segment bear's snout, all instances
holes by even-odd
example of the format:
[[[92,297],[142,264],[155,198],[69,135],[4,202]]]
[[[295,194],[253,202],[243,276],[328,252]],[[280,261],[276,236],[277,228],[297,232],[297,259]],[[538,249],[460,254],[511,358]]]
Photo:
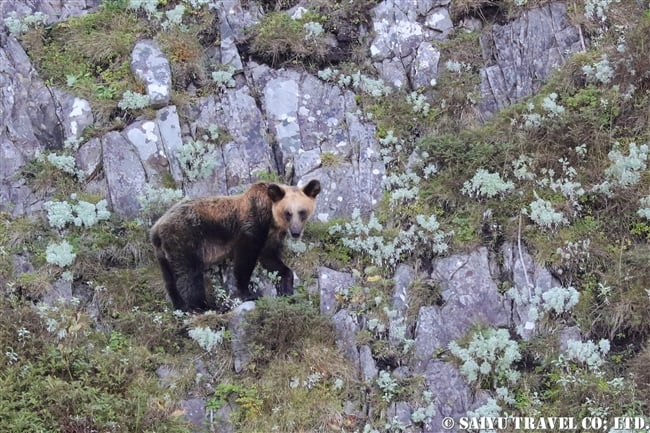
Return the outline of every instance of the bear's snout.
[[[300,238],[302,231],[296,231],[290,230],[290,233],[293,238],[296,239]]]

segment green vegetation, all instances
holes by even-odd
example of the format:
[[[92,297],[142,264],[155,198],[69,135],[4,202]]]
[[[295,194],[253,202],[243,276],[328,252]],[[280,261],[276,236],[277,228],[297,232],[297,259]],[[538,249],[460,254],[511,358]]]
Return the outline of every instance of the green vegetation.
[[[54,85],[68,89],[91,103],[95,115],[101,123],[110,121],[111,114],[125,90],[131,90],[142,93],[130,70],[130,54],[137,40],[148,35],[147,27],[134,15],[122,9],[103,6],[98,12],[71,19],[48,28],[38,27],[29,31],[23,36],[22,41],[31,59],[43,77]]]

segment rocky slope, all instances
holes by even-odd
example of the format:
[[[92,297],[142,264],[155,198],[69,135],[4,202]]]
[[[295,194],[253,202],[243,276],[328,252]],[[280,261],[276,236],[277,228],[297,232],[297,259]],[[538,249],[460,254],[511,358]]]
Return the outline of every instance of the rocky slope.
[[[643,5],[577,6],[562,2],[478,1],[259,2],[153,1],[1,2],[0,69],[0,198],[4,307],[17,312],[2,342],[7,348],[6,382],[39,351],[24,336],[41,332],[70,355],[96,337],[130,366],[139,361],[133,349],[140,344],[151,352],[142,356],[156,366],[137,371],[157,388],[146,398],[146,431],[288,431],[439,432],[445,418],[512,413],[523,416],[641,416],[648,403],[646,396],[620,398],[621,389],[648,389],[647,378],[638,374],[647,356],[647,263],[648,225],[643,210],[647,192],[648,78],[643,49],[621,46],[643,37],[648,11]],[[318,178],[323,185],[311,232],[290,254],[302,286],[296,303],[314,314],[303,317],[289,304],[241,304],[228,314],[179,318],[170,311],[145,236],[147,226],[170,203],[181,198],[236,193],[260,178],[299,184]],[[124,64],[110,54],[95,61],[100,81],[85,87],[92,74],[51,67],[55,42],[76,43],[74,28],[92,32],[102,24],[83,22],[95,16],[138,23]],[[128,422],[104,413],[96,425],[82,409],[59,415],[53,404],[47,422],[65,431],[129,431]],[[265,332],[246,325],[281,319],[291,328],[293,315],[322,327],[323,342],[304,329],[258,341]],[[69,241],[76,256],[66,265],[45,254],[54,241]],[[69,384],[104,372],[101,366],[82,374],[61,375],[45,368],[41,378],[56,377]],[[151,321],[160,341],[141,344],[137,320]],[[52,202],[70,201],[71,219],[56,224]],[[318,416],[292,399],[324,402]],[[149,97],[141,107],[129,100],[124,90]],[[476,178],[482,168],[511,180]],[[82,217],[82,203],[92,203],[92,224]],[[206,348],[205,332],[225,341]],[[102,223],[102,198],[113,216]],[[58,307],[59,333],[49,332]],[[301,39],[285,40],[294,24]],[[21,431],[13,417],[4,431]],[[110,52],[119,39],[105,36]],[[92,50],[100,57],[103,35]],[[32,414],[27,403],[15,413]],[[619,229],[610,225],[623,215]]]

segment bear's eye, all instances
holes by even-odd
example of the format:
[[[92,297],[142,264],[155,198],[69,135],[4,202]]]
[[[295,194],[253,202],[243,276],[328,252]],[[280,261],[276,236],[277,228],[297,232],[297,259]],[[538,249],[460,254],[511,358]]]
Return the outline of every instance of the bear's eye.
[[[289,211],[285,211],[284,214],[285,219],[288,221],[290,221],[292,218],[292,213]]]
[[[308,211],[303,210],[299,211],[299,216],[301,220],[305,220],[307,217],[307,212]]]

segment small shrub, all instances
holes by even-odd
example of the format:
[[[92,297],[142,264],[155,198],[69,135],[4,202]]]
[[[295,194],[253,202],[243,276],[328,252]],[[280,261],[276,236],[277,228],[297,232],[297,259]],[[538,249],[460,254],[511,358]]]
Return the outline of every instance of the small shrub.
[[[366,222],[362,219],[359,211],[355,210],[352,215],[352,220],[343,224],[336,224],[330,227],[329,234],[343,234],[341,240],[344,246],[367,255],[373,264],[386,266],[392,269],[401,260],[410,255],[416,255],[424,253],[431,254],[439,254],[448,250],[446,239],[454,233],[442,231],[435,215],[427,216],[420,214],[415,217],[415,221],[405,221],[410,224],[407,228],[400,229],[391,237],[373,213]]]
[[[609,353],[610,347],[610,342],[606,339],[601,339],[597,344],[590,340],[583,342],[575,340],[570,340],[567,344],[567,353],[566,355],[568,359],[584,364],[593,372],[598,372],[605,361],[603,357]]]
[[[498,195],[504,194],[514,189],[514,183],[511,181],[504,181],[498,173],[491,173],[484,169],[478,169],[476,173],[472,179],[464,183],[462,192],[468,195],[474,195],[477,197],[481,197],[492,198]]]
[[[208,327],[197,327],[189,330],[188,333],[189,337],[196,341],[199,346],[207,352],[211,352],[215,348],[219,346],[223,343],[224,339],[224,329],[218,330],[220,331],[215,331]]]
[[[150,184],[146,184],[143,189],[142,194],[137,197],[137,199],[140,205],[140,214],[146,224],[150,224],[166,211],[169,207],[183,198],[183,192],[181,189],[165,188],[153,188]]]
[[[233,88],[237,85],[233,77],[235,71],[235,67],[228,65],[225,70],[220,70],[212,72],[212,79],[216,82],[219,87],[224,88]]]
[[[387,402],[390,402],[395,396],[398,392],[398,382],[392,378],[389,372],[382,370],[379,374],[375,382],[382,392],[382,399]]]
[[[123,110],[137,110],[148,107],[150,105],[151,101],[149,96],[126,90],[123,94],[121,101],[118,103],[118,107]]]
[[[252,53],[273,64],[277,64],[290,60],[312,60],[320,63],[329,55],[330,47],[326,41],[324,33],[319,33],[315,22],[309,14],[304,14],[300,19],[294,19],[285,12],[280,11],[266,14],[258,24],[251,28],[250,35],[250,48]]]
[[[61,155],[54,153],[49,153],[47,156],[47,160],[53,165],[62,171],[73,176],[77,175],[76,165],[75,158],[69,155]]]
[[[13,36],[18,37],[24,34],[32,27],[45,25],[47,22],[47,16],[40,11],[35,13],[18,18],[16,12],[12,11],[8,17],[4,18],[4,23],[9,31]]]
[[[615,143],[614,147],[608,154],[608,158],[612,163],[605,171],[606,180],[595,186],[594,190],[610,197],[612,196],[615,188],[626,188],[635,185],[640,181],[641,175],[646,168],[649,150],[649,146],[645,144],[639,146],[635,143],[630,143],[628,147],[628,156],[621,151],[619,143]]]
[[[246,316],[245,327],[248,342],[258,349],[254,355],[258,362],[266,363],[278,356],[283,357],[289,355],[293,350],[297,350],[304,345],[318,343],[328,344],[334,341],[334,329],[328,318],[320,315],[319,311],[310,302],[293,297],[281,297],[277,298],[263,298],[258,301],[255,309]]]
[[[216,165],[216,159],[214,153],[216,149],[216,145],[212,143],[200,140],[190,140],[181,147],[178,153],[178,158],[186,178],[190,181],[195,181],[207,178],[212,174]]]
[[[72,204],[66,201],[49,201],[44,204],[47,214],[48,221],[51,226],[58,229],[62,229],[67,225],[72,223],[76,226],[91,227],[100,221],[108,220],[110,217],[110,213],[107,208],[108,202],[104,199],[95,204],[81,200],[77,200],[77,202]],[[76,201],[76,195],[72,194],[71,198]]]
[[[647,197],[644,197],[639,200],[640,204],[641,207],[637,210],[637,215],[643,218],[650,220],[650,196],[645,196]]]
[[[568,224],[568,220],[563,213],[555,210],[552,203],[538,197],[536,200],[530,203],[530,210],[528,214],[532,221],[542,228],[551,229],[555,229],[559,226]]]
[[[71,265],[74,261],[76,257],[76,254],[71,244],[64,240],[59,243],[51,243],[47,246],[45,254],[47,263],[53,264],[61,267],[65,267]]]
[[[460,369],[461,373],[471,382],[478,382],[491,389],[495,389],[499,385],[515,384],[521,375],[512,365],[521,359],[518,344],[510,338],[508,331],[504,329],[487,329],[474,333],[466,347],[462,347],[456,342],[451,342],[448,347],[452,354],[462,362]]]

